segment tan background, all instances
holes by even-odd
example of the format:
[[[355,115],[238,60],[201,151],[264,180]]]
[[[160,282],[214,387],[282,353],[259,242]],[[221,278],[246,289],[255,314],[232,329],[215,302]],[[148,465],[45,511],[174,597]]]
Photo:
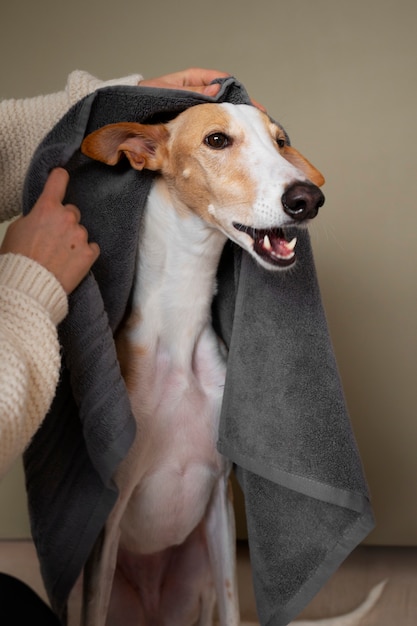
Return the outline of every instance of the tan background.
[[[416,267],[417,253],[416,160],[417,132],[416,40],[417,10],[416,0],[256,0],[183,0],[173,1],[106,0],[12,0],[0,8],[0,97],[32,96],[61,89],[71,69],[85,69],[105,79],[140,71],[148,78],[194,65],[231,71],[288,131],[293,143],[326,175],[326,203],[311,231],[322,292],[354,428],[373,497],[378,526],[368,540],[372,543],[417,545],[417,398]],[[28,525],[19,463],[0,485],[0,536],[27,536]]]

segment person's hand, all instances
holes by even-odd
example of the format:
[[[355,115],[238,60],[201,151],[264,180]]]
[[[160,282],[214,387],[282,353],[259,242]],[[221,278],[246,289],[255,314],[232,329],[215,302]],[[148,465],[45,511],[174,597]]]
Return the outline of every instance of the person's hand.
[[[61,168],[56,168],[50,173],[42,193],[31,211],[28,215],[20,217],[9,225],[0,249],[0,254],[13,253],[24,255],[36,261],[56,276],[67,294],[74,290],[85,276],[100,254],[99,246],[95,243],[89,243],[87,230],[80,223],[80,211],[74,205],[62,205],[69,179],[67,171]]]
[[[216,96],[221,86],[217,84],[211,85],[212,81],[219,78],[226,78],[230,76],[230,73],[221,72],[216,70],[212,70],[199,68],[189,68],[189,69],[166,75],[161,77],[150,79],[145,79],[140,82],[140,86],[145,86],[174,89],[179,89],[201,93],[210,96]]]
[[[229,73],[213,70],[198,68],[189,68],[189,69],[166,75],[161,77],[139,81],[141,86],[145,86],[174,89],[179,89],[201,93],[212,97],[216,96],[220,88],[220,84],[209,84],[213,81],[219,78],[225,78],[230,77]],[[266,108],[252,99],[253,105],[265,112]]]

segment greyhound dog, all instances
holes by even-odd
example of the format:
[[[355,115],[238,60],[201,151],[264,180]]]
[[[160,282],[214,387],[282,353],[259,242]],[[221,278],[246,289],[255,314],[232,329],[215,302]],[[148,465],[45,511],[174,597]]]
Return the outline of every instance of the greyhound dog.
[[[234,518],[229,485],[230,462],[216,451],[216,443],[226,364],[224,350],[211,326],[210,309],[216,286],[216,269],[227,238],[239,245],[268,271],[286,270],[296,262],[296,238],[286,239],[286,227],[307,225],[325,201],[322,193],[323,175],[289,144],[285,130],[252,105],[210,104],[195,105],[165,124],[116,123],[100,128],[85,138],[82,147],[83,154],[112,166],[126,157],[134,169],[158,172],[147,200],[137,262],[131,312],[115,338],[119,360],[138,426],[136,439],[114,477],[120,494],[84,574],[84,595],[81,624],[88,626],[212,626],[216,613],[220,626],[240,626],[236,572]],[[340,626],[359,622],[339,621]]]

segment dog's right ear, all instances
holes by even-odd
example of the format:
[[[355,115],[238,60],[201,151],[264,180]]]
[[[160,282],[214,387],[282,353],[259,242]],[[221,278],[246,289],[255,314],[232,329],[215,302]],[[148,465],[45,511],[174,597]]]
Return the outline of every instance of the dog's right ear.
[[[126,122],[122,122],[105,126],[88,135],[82,143],[81,148],[82,153],[91,158],[105,163],[109,165],[116,165],[124,154],[134,169],[140,170],[144,169],[159,170],[162,164],[163,148],[169,134],[164,124],[150,125]]]

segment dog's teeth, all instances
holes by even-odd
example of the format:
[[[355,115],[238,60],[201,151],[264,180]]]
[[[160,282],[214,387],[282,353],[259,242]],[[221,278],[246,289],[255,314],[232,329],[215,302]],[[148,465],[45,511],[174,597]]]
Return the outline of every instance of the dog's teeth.
[[[272,248],[270,240],[268,236],[269,235],[265,235],[263,241],[263,246],[266,250],[270,251]]]
[[[287,248],[288,248],[293,251],[296,245],[297,239],[295,236],[291,241],[287,243]]]

